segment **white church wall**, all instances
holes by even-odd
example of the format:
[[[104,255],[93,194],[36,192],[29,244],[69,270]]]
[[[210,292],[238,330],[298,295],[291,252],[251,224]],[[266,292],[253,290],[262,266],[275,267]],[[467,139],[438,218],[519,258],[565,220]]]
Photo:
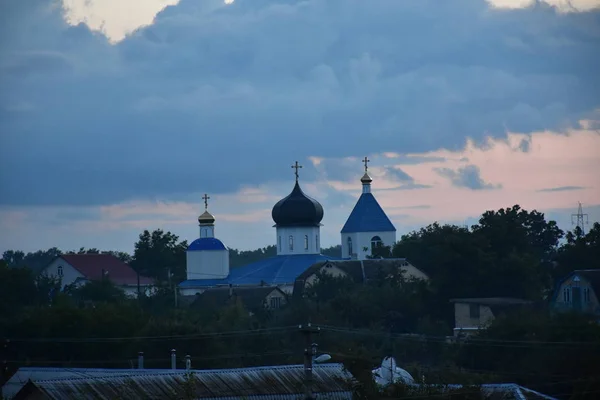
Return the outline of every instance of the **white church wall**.
[[[187,280],[202,279],[219,279],[226,278],[229,274],[229,250],[204,250],[202,251],[189,251],[186,253],[187,269]]]
[[[320,227],[277,227],[276,232],[277,254],[280,255],[316,254],[320,253]]]
[[[200,225],[199,227],[200,229],[199,230],[200,238],[215,237],[214,232],[214,225]]]
[[[342,233],[341,236],[342,258],[351,258],[350,245],[347,238],[350,238],[352,243],[352,253],[356,254],[356,259],[360,260],[364,260],[371,256],[372,239],[377,236],[380,238],[384,246],[393,246],[396,241],[396,232],[392,231],[385,232],[366,232]]]

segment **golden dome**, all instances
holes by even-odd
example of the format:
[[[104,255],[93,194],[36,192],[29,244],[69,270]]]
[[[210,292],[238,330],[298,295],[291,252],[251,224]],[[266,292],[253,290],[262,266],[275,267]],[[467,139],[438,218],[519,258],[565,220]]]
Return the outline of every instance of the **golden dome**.
[[[215,221],[215,217],[207,211],[206,210],[203,214],[198,217],[198,222],[201,224],[213,224]]]
[[[362,176],[361,181],[364,184],[370,183],[372,182],[372,178],[365,172],[366,173]]]

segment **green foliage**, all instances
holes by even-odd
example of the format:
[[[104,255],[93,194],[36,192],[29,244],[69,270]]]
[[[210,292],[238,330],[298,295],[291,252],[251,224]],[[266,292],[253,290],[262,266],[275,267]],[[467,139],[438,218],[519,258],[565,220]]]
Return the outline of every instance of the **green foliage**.
[[[103,280],[87,282],[85,285],[79,286],[75,284],[67,286],[64,290],[65,293],[71,295],[73,299],[81,305],[88,303],[94,304],[99,303],[121,303],[126,300],[126,296],[123,290],[117,287],[108,279],[101,279]]]
[[[133,259],[130,264],[140,275],[154,278],[161,281],[177,283],[183,281],[186,277],[186,251],[188,246],[186,241],[179,242],[179,237],[170,232],[165,232],[158,228],[151,233],[147,229],[139,235],[139,240],[135,243]]]
[[[558,249],[557,264],[554,274],[554,279],[562,279],[575,269],[600,269],[600,223],[596,222],[588,232],[584,235],[579,226],[572,231],[566,233],[566,243]]]

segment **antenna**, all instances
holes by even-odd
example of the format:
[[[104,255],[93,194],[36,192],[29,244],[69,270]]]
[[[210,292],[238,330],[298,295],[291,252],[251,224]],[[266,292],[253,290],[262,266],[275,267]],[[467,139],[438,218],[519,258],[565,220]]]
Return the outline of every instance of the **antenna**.
[[[585,235],[585,228],[584,226],[589,224],[588,215],[589,214],[584,214],[583,211],[581,202],[579,202],[577,214],[571,214],[572,224],[575,225],[581,229],[582,235]]]

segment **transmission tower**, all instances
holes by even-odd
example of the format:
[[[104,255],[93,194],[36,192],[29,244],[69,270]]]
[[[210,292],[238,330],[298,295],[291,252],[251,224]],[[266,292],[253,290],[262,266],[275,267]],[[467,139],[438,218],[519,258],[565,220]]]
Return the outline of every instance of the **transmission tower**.
[[[573,214],[571,215],[572,219],[572,224],[575,225],[581,229],[582,235],[585,235],[585,225],[589,224],[588,215],[583,213],[582,204],[579,202],[578,210],[577,214]]]

